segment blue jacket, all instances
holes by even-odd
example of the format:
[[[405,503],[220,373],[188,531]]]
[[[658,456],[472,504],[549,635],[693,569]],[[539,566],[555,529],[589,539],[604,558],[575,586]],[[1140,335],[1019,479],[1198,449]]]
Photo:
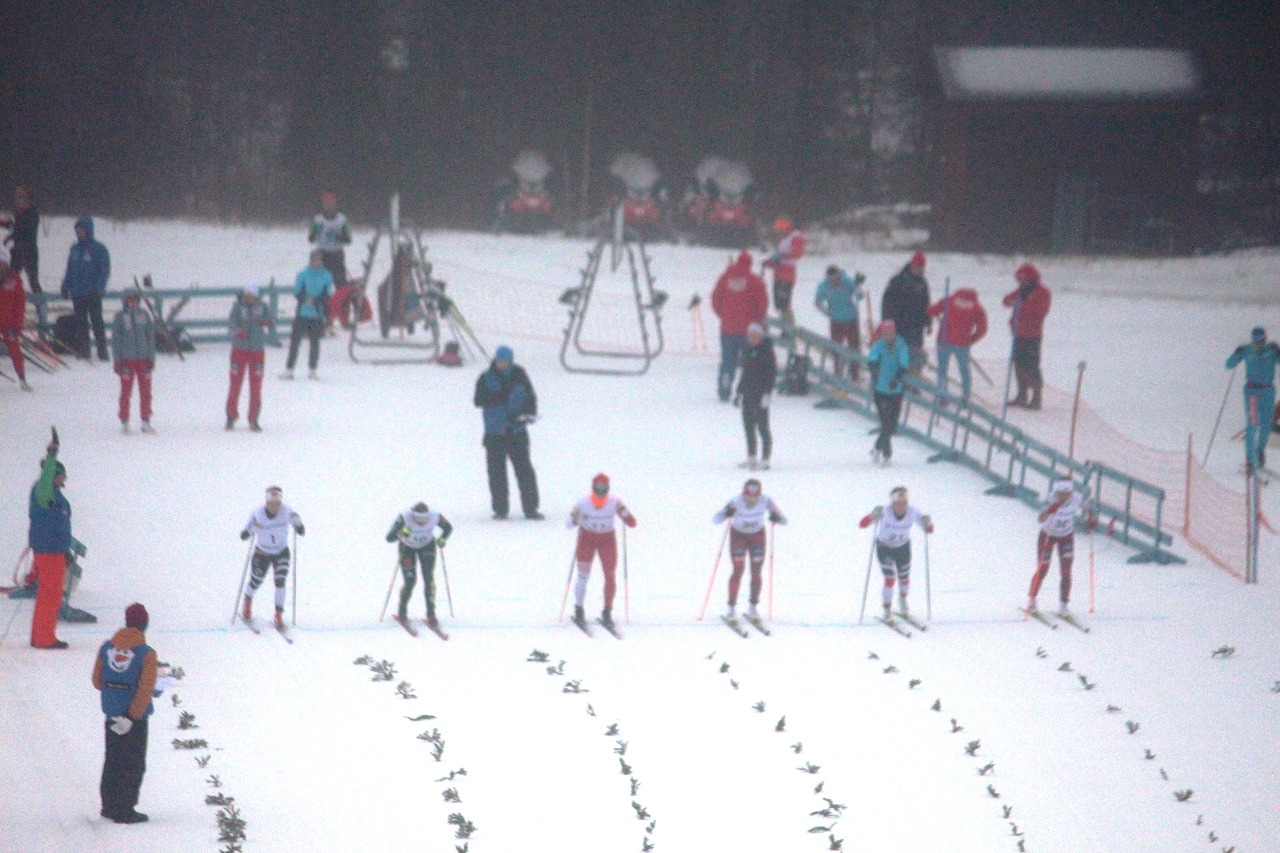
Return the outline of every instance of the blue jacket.
[[[142,640],[142,633],[136,629],[127,628],[118,632],[112,640],[104,642],[100,648],[98,665],[95,671],[99,674],[101,682],[101,707],[105,717],[126,716],[133,718],[130,712],[138,696],[148,657],[155,657],[155,651]],[[148,700],[143,718],[151,716],[154,710],[153,703]]]
[[[71,298],[100,296],[105,292],[110,274],[110,256],[106,247],[94,239],[94,224],[91,217],[83,216],[76,221],[75,226],[85,229],[85,238],[77,240],[70,249],[66,271],[61,287],[61,293]]]
[[[1246,367],[1246,381],[1248,385],[1256,387],[1272,385],[1277,366],[1280,362],[1280,347],[1273,341],[1260,348],[1252,344],[1241,345],[1226,360],[1226,369],[1232,369],[1243,360]]]
[[[52,456],[47,456],[42,466],[42,476],[31,489],[29,504],[29,546],[34,553],[45,554],[65,554],[72,544],[71,527],[71,507],[61,490],[51,485],[57,460]]]
[[[494,364],[478,378],[473,403],[483,409],[484,430],[485,436],[527,435],[526,423],[519,419],[523,416],[534,417],[537,413],[536,394],[524,369],[512,363],[505,371],[500,371]]]
[[[895,344],[891,347],[883,337],[871,347],[868,356],[869,363],[875,377],[875,393],[901,396],[904,392],[902,377],[909,369],[910,355],[908,347],[902,335],[895,335]]]
[[[847,323],[858,321],[858,302],[862,297],[862,289],[845,273],[841,271],[838,283],[834,285],[825,276],[817,287],[815,302],[819,308],[825,311],[833,322]]]
[[[323,267],[314,267],[309,265],[297,274],[293,290],[298,300],[297,316],[301,318],[323,320],[327,315],[328,300],[334,289],[334,281],[331,273]]]

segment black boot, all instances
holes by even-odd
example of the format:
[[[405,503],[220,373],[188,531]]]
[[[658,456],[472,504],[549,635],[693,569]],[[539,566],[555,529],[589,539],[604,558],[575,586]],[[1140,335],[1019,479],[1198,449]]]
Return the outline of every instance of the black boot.
[[[608,608],[604,608],[600,618],[600,623],[609,629],[613,629],[614,625],[611,614],[611,610]]]
[[[1033,410],[1041,410],[1041,392],[1039,387],[1032,390],[1030,400],[1026,404],[1026,408]]]
[[[582,605],[575,605],[573,620],[576,623],[580,624],[585,624],[585,611]]]

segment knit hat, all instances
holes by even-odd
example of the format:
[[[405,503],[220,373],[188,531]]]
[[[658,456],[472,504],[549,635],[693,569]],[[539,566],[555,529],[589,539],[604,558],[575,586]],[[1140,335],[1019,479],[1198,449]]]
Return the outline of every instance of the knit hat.
[[[760,481],[754,478],[750,478],[744,483],[743,492],[744,495],[755,497],[761,495],[762,487]]]
[[[592,487],[593,491],[602,485],[606,492],[610,485],[610,479],[605,473],[601,472],[594,477],[592,481]]]
[[[149,614],[145,607],[140,603],[135,602],[126,608],[125,613],[125,623],[127,627],[136,628],[145,631],[149,623]]]
[[[1037,268],[1032,264],[1028,262],[1018,267],[1015,273],[1015,279],[1021,283],[1039,283],[1040,279],[1040,275]]]
[[[335,192],[329,191],[324,193],[321,198],[322,205],[338,206],[338,199]]]
[[[509,363],[513,363],[514,357],[513,351],[508,345],[501,345],[495,350],[494,361],[504,361]]]
[[[778,217],[774,222],[772,227],[775,232],[790,232],[794,227],[792,222],[786,217]]]
[[[926,265],[926,257],[922,251],[916,251],[912,256],[908,264],[909,267],[924,269]]]
[[[1252,329],[1251,337],[1254,342],[1263,342],[1266,338],[1266,333],[1264,328],[1259,326]]]
[[[891,333],[896,333],[897,329],[896,322],[890,318],[882,321],[878,329],[878,333],[881,335],[885,335]]]

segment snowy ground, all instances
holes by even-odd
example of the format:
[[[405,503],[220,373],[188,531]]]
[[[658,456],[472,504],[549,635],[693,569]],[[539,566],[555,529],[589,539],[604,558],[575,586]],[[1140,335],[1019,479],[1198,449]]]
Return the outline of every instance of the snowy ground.
[[[631,851],[648,840],[660,851],[821,851],[834,833],[848,851],[1160,851],[1270,851],[1280,835],[1276,631],[1275,539],[1265,538],[1260,585],[1247,588],[1176,542],[1187,566],[1131,566],[1121,545],[1097,542],[1097,609],[1089,635],[1020,620],[1036,526],[1030,509],[982,494],[983,481],[955,467],[928,465],[920,448],[899,441],[893,469],[869,467],[867,422],[786,397],[775,404],[776,466],[762,480],[792,521],[776,537],[773,638],[738,639],[717,621],[696,622],[721,534],[709,516],[742,485],[738,413],[714,400],[714,354],[688,356],[688,297],[707,293],[727,253],[656,246],[655,269],[670,294],[668,353],[641,379],[570,376],[558,366],[558,290],[575,283],[582,242],[432,234],[431,253],[487,345],[508,341],[537,386],[543,416],[532,432],[546,522],[490,521],[478,415],[469,402],[478,367],[355,366],[327,340],[320,383],[276,381],[283,354],[269,350],[262,435],[221,430],[227,351],[213,345],[157,368],[156,437],[118,434],[114,376],[97,364],[34,379],[33,396],[0,385],[7,454],[1,459],[0,552],[14,559],[25,543],[26,494],[52,422],[61,432],[76,533],[91,549],[76,604],[100,616],[99,625],[60,627],[72,649],[58,654],[28,648],[30,604],[0,600],[0,850],[218,850],[212,775],[248,820],[246,850],[453,850],[453,812],[475,823],[470,851]],[[1254,254],[1173,262],[1054,260],[1041,265],[1056,296],[1045,353],[1049,381],[1068,386],[1083,357],[1089,359],[1088,399],[1136,440],[1172,449],[1210,430],[1227,380],[1220,363],[1254,323],[1275,324],[1277,256]],[[94,651],[136,599],[151,610],[150,642],[188,676],[157,705],[141,806],[151,823],[120,828],[97,817],[102,720],[89,679]],[[297,233],[161,223],[102,225],[119,280],[146,271],[177,285],[291,278],[306,256]],[[641,521],[628,535],[630,614],[623,643],[556,623],[573,538],[561,518],[602,469]],[[929,546],[933,626],[907,640],[858,615],[870,539],[855,521],[901,482],[938,523]],[[236,535],[267,484],[277,482],[308,525],[300,546],[296,645],[228,626],[245,552]],[[458,528],[445,554],[455,610],[448,644],[377,621],[395,553],[381,538],[395,514],[419,498],[442,510]],[[997,357],[1009,343],[998,304],[1015,259],[931,255],[929,276],[977,287],[992,314],[993,333],[979,354]],[[827,262],[867,270],[875,301],[901,255],[814,257],[802,264],[801,322],[817,325],[807,303]],[[363,654],[395,663],[396,680],[380,684],[352,660]],[[1211,468],[1232,478],[1241,450],[1220,437]],[[42,254],[58,259],[69,241],[69,223],[54,218]],[[923,543],[917,542],[913,608],[925,610]],[[1076,602],[1087,610],[1087,544],[1081,539]],[[526,659],[536,647],[564,666],[562,676]],[[1221,430],[1229,437],[1243,419],[1234,394]],[[446,742],[441,762],[418,734],[436,729]],[[824,795],[847,807],[838,822],[819,814]],[[207,750],[173,750],[177,738],[204,737]],[[727,566],[721,564],[711,609],[722,607]],[[632,801],[657,820],[650,835]],[[587,602],[599,608],[598,569]],[[200,728],[176,728],[185,709]],[[418,698],[395,695],[402,679]]]

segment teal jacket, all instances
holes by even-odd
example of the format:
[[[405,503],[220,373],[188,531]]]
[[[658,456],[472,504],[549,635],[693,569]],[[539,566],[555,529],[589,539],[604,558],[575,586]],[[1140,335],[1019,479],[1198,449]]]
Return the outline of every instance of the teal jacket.
[[[875,393],[891,395],[900,395],[904,393],[903,377],[909,369],[910,353],[903,336],[896,334],[894,343],[891,347],[883,337],[870,348],[868,360],[875,379]]]
[[[326,319],[328,302],[334,290],[334,281],[331,273],[326,268],[309,266],[297,274],[293,290],[298,300],[297,317],[308,319]]]

